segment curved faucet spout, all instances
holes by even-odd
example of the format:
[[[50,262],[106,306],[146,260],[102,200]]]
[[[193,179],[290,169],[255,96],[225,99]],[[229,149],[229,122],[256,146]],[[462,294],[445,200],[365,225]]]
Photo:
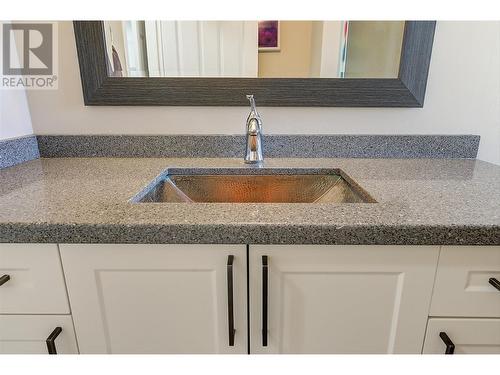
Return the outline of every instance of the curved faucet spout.
[[[245,163],[254,164],[260,164],[263,162],[262,139],[262,121],[256,107],[255,102],[253,95],[247,95],[247,98],[250,102],[251,109],[246,122],[246,151],[244,159]]]

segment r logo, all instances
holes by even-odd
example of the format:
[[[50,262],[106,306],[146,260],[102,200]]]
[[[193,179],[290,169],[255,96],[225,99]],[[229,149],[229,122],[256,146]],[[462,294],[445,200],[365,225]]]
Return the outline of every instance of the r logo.
[[[53,75],[53,55],[52,24],[36,24],[13,23],[15,24],[3,24],[3,75]],[[18,53],[16,55],[16,44]]]

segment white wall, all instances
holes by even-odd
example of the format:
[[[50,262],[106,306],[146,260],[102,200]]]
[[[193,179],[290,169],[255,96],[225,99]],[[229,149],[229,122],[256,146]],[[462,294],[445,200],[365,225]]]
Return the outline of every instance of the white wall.
[[[18,137],[33,134],[30,114],[25,89],[0,89],[0,140]],[[1,34],[2,26],[4,22],[0,22],[0,41],[2,36]]]
[[[374,108],[357,109],[341,108],[261,108],[260,112],[264,121],[264,131],[268,133],[367,134],[478,134],[482,137],[478,158],[500,164],[500,22],[438,22],[436,31],[425,105],[423,109],[413,108],[390,109]],[[29,91],[28,96],[35,134],[241,134],[244,130],[244,123],[248,110],[244,107],[84,107],[72,25],[69,21],[59,24],[59,89],[52,91]]]
[[[0,140],[18,137],[33,134],[33,130],[31,124],[30,114],[26,97],[25,90],[4,90],[0,89]]]

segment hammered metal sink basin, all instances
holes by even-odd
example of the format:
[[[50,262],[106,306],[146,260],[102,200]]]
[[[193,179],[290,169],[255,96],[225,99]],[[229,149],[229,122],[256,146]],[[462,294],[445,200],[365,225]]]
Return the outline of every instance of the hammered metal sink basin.
[[[297,174],[282,174],[270,171],[264,171],[259,174],[239,174],[243,171],[223,171],[224,174],[198,174],[204,172],[198,170],[196,174],[181,173],[177,174],[170,173],[166,175],[157,182],[146,188],[135,201],[141,203],[149,202],[168,203],[352,203],[375,202],[369,195],[360,188],[348,182],[339,172],[309,173],[301,172]]]

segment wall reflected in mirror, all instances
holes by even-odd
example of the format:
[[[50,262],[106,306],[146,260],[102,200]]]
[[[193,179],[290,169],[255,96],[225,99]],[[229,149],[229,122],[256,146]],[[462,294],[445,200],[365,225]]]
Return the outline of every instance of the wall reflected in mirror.
[[[405,21],[104,21],[108,71],[110,76],[123,77],[235,77],[258,78],[397,78],[398,74]]]

